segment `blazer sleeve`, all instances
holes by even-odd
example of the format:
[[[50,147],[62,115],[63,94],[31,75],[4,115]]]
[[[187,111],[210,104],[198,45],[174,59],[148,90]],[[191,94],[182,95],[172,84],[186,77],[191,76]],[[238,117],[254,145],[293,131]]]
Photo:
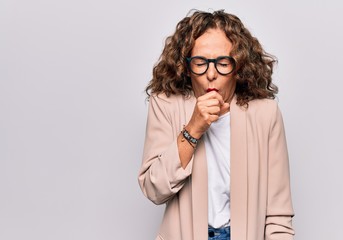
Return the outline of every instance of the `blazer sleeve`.
[[[173,121],[176,121],[170,117],[180,114],[171,114],[173,102],[169,102],[156,96],[151,95],[149,99],[149,105],[143,154],[142,164],[139,172],[138,181],[144,195],[149,199],[156,204],[160,204],[164,203],[174,196],[184,185],[192,170],[193,157],[185,169],[182,168],[179,156],[177,141],[177,137],[180,131],[176,131]]]
[[[293,240],[294,232],[292,225],[292,218],[294,214],[291,197],[290,180],[289,163],[284,126],[281,112],[276,104],[276,110],[273,118],[271,122],[269,144],[268,175],[268,186],[267,209],[266,217],[265,236],[265,240]]]

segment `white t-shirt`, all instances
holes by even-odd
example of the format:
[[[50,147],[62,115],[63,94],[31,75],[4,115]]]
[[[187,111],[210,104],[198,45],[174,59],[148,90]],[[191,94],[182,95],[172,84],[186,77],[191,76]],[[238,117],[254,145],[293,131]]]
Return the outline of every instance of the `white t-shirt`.
[[[212,227],[217,228],[229,225],[230,219],[230,112],[221,115],[217,121],[212,123],[204,135],[204,139],[206,152],[208,171],[208,224]]]

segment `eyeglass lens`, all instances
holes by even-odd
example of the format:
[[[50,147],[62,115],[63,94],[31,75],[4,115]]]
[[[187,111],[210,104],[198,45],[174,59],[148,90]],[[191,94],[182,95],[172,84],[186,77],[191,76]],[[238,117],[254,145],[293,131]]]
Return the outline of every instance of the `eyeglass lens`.
[[[216,70],[222,75],[226,75],[232,72],[234,67],[234,63],[232,58],[226,57],[221,57],[214,60],[210,61],[208,59],[201,57],[192,57],[190,63],[190,67],[192,72],[199,75],[203,74],[207,71],[210,62],[214,62]]]

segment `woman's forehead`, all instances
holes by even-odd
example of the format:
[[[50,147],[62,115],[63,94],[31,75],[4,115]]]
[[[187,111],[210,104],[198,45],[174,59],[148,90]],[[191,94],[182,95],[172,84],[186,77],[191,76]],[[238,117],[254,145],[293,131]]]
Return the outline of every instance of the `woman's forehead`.
[[[231,42],[230,41],[226,36],[225,32],[224,32],[220,29],[209,29],[203,34],[198,38],[196,39],[195,44],[192,50],[192,55],[199,55],[203,56],[207,55],[211,55],[212,56],[205,56],[208,57],[213,57],[212,55],[227,55],[231,52],[232,46]]]

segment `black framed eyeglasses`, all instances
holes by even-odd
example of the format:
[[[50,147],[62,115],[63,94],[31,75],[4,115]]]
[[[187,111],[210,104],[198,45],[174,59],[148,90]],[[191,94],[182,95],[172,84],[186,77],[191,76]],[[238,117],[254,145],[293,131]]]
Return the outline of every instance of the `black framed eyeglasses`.
[[[200,56],[192,56],[194,57],[186,58],[187,64],[188,62],[188,67],[191,72],[197,75],[203,75],[208,70],[209,66],[210,63],[213,62],[216,70],[217,70],[219,74],[223,75],[227,75],[231,73],[232,73],[236,66],[236,63],[233,57],[229,56],[221,56],[215,59],[208,59],[204,57]]]

